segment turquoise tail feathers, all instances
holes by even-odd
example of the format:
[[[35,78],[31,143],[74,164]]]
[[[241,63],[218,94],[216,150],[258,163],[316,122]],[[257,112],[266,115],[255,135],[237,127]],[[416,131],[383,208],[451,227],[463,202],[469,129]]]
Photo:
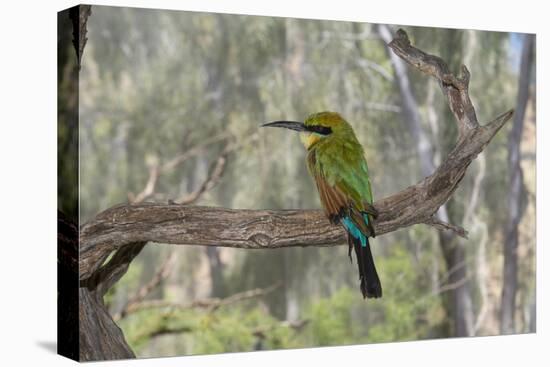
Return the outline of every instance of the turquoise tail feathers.
[[[349,217],[342,217],[342,223],[348,233],[348,238],[349,250],[348,254],[351,261],[351,249],[354,248],[358,264],[358,268],[360,277],[360,288],[364,298],[378,298],[382,296],[382,287],[375,266],[373,257],[368,239],[368,237],[363,233],[358,228]]]
[[[357,226],[348,216],[342,218],[342,221],[344,226],[349,234],[360,241],[362,247],[366,247],[368,243],[368,240],[366,235],[362,233],[360,229]]]

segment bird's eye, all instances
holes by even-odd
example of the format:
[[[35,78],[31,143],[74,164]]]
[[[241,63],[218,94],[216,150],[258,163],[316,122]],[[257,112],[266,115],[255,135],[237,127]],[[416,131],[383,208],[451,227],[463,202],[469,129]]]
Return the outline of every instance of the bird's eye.
[[[314,125],[312,126],[308,126],[308,128],[307,129],[312,132],[322,135],[328,135],[332,133],[332,129],[329,127],[318,125]]]

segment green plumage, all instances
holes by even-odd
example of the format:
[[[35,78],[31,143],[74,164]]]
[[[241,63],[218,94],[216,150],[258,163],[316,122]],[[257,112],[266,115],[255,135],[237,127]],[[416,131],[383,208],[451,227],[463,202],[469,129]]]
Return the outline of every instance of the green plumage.
[[[376,209],[372,206],[373,198],[369,177],[368,166],[364,156],[364,150],[356,137],[351,125],[338,114],[333,112],[320,112],[309,116],[304,123],[288,121],[278,121],[266,124],[264,126],[282,127],[299,131],[301,139],[308,152],[307,157],[307,167],[316,184],[324,211],[331,223],[343,225],[348,234],[349,254],[351,259],[351,249],[355,250],[357,258],[361,284],[360,288],[364,297],[375,298],[382,296],[382,288],[375,268],[368,238],[375,236],[373,221],[377,215]]]
[[[339,187],[348,197],[355,207],[361,210],[365,210],[364,203],[372,204],[373,199],[369,177],[368,166],[364,156],[364,152],[351,127],[345,120],[342,127],[337,129],[333,129],[333,135],[322,139],[309,149],[308,154],[314,154],[317,159],[308,159],[308,168],[312,176],[319,176],[326,180],[329,185]]]

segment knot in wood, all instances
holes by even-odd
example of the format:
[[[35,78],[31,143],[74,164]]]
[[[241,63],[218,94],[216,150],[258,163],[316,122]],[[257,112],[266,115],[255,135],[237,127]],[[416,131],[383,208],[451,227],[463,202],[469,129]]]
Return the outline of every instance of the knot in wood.
[[[261,248],[267,248],[271,247],[272,238],[267,235],[263,233],[256,233],[249,237],[249,241],[250,241],[256,245]]]

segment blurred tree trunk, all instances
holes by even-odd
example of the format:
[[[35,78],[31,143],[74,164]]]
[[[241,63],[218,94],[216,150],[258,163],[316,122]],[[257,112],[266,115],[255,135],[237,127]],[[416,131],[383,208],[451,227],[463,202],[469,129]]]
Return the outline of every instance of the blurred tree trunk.
[[[209,264],[212,285],[211,292],[211,297],[218,297],[220,298],[225,296],[225,287],[223,273],[223,264],[220,257],[219,251],[217,247],[206,247],[206,253]]]
[[[518,282],[518,260],[517,256],[518,242],[518,228],[524,209],[525,190],[522,170],[520,164],[520,145],[527,103],[529,98],[529,90],[531,67],[533,60],[534,35],[525,34],[523,42],[519,78],[519,84],[515,116],[508,140],[508,165],[509,169],[508,210],[504,231],[505,235],[504,252],[503,285],[501,303],[500,330],[502,334],[510,334],[516,332],[514,319],[516,307],[516,297]]]
[[[447,314],[451,316],[454,321],[454,336],[473,336],[474,319],[471,296],[468,290],[467,271],[465,260],[465,249],[452,233],[445,231],[439,231],[438,236],[449,276],[447,282],[451,289],[452,295],[451,301],[447,308]],[[406,64],[394,53],[388,52],[395,73],[397,85],[401,96],[403,116],[408,126],[412,139],[416,143],[416,147],[419,157],[421,174],[424,178],[435,171],[434,155],[435,149],[423,128],[418,106],[411,87],[411,83],[407,73]],[[393,39],[390,29],[387,25],[379,25],[377,29],[380,36],[386,44]],[[436,218],[446,223],[450,222],[446,205],[442,205],[436,213]]]

